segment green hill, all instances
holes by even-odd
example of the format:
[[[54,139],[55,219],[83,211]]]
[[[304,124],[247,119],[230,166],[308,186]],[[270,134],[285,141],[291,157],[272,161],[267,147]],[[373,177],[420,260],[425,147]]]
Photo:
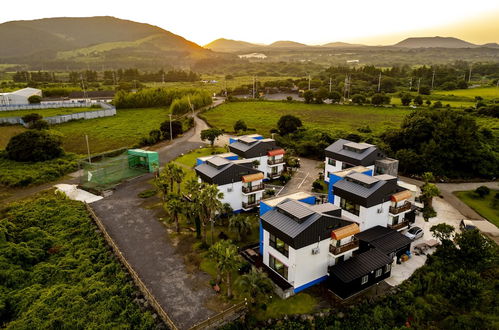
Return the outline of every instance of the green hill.
[[[228,39],[222,38],[218,38],[220,39],[215,40],[204,46],[204,48],[219,52],[232,52],[245,51],[249,49],[262,47],[261,45],[253,44],[248,42]]]
[[[35,64],[43,63],[50,67],[64,66],[72,62],[94,63],[103,65],[112,63],[125,64],[132,61],[134,65],[144,63],[157,62],[163,64],[182,64],[198,59],[213,56],[212,52],[203,48],[196,44],[170,32],[155,26],[111,17],[87,17],[83,18],[51,18],[27,21],[14,21],[0,24],[0,39],[2,43],[0,50],[0,58],[9,63],[26,64]]]

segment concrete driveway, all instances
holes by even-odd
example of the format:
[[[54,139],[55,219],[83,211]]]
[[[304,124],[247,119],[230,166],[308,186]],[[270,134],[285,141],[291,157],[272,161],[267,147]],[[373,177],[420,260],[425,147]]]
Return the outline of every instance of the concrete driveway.
[[[311,192],[312,188],[312,184],[318,177],[320,172],[323,172],[323,162],[305,158],[300,158],[300,167],[290,180],[281,191],[278,195],[284,195],[297,192]]]

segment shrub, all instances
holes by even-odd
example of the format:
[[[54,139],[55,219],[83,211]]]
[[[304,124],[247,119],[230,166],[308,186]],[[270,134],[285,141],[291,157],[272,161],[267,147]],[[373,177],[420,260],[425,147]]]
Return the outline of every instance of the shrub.
[[[317,180],[316,180],[312,183],[312,187],[314,191],[322,191],[323,188],[322,183],[321,181]]]
[[[34,122],[29,126],[30,129],[43,130],[48,130],[49,128],[49,123],[46,121],[42,119]]]
[[[183,129],[182,124],[179,120],[174,120],[171,122],[172,132],[172,137],[175,138],[179,135],[183,133]],[[163,122],[162,122],[160,126],[160,129],[162,136],[163,139],[170,139],[170,122],[171,121],[167,120]]]
[[[30,113],[32,114],[28,114],[20,118],[24,121],[22,122],[24,122],[29,125],[34,122],[43,118],[40,114],[36,113]]]
[[[374,94],[371,99],[371,103],[374,105],[390,104],[391,98],[383,93],[376,93],[378,94]]]
[[[360,94],[356,94],[352,96],[352,102],[355,104],[363,105],[366,101],[366,99],[364,95]]]
[[[11,138],[6,148],[6,151],[9,159],[17,161],[28,162],[36,162],[50,160],[61,156],[65,153],[62,148],[62,141],[60,137],[45,131],[31,130],[19,134]]]
[[[247,126],[245,122],[241,119],[236,121],[233,127],[235,132],[244,131],[248,130],[247,129]]]
[[[31,104],[40,104],[42,100],[42,97],[41,97],[37,95],[33,95],[28,98],[28,102]]]
[[[302,126],[302,123],[300,119],[294,116],[290,115],[285,115],[281,117],[280,118],[277,124],[281,135],[285,135],[296,132],[298,128]]]
[[[490,189],[488,187],[484,186],[479,186],[481,187],[476,188],[474,192],[481,198],[483,198],[488,195],[490,194]]]

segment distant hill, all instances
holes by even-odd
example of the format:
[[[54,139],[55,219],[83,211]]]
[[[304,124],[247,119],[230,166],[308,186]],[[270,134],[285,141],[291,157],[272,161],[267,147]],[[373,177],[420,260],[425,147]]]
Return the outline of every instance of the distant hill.
[[[408,38],[394,45],[395,47],[416,48],[470,48],[477,47],[477,45],[467,42],[463,40],[452,37],[441,37],[437,36],[435,37],[418,37]]]
[[[299,48],[308,47],[307,45],[300,43],[292,41],[277,41],[269,45],[268,46],[268,47],[279,48]]]
[[[234,52],[245,51],[251,48],[262,47],[259,45],[243,41],[234,40],[222,38],[220,38],[209,43],[204,46],[204,48],[212,50],[218,52]]]
[[[366,47],[365,45],[359,44],[354,44],[342,42],[332,42],[330,43],[329,43],[321,45],[321,47],[341,48],[358,47]]]
[[[497,43],[487,43],[482,45],[481,46],[481,47],[494,48],[499,48],[499,44]]]
[[[0,58],[8,59],[10,63],[30,63],[38,61],[50,62],[65,61],[82,61],[94,63],[120,61],[130,62],[145,59],[147,55],[149,60],[172,62],[176,59],[199,58],[209,56],[211,52],[184,38],[155,26],[111,17],[88,17],[84,18],[54,18],[26,21],[13,21],[0,24],[0,39],[2,43],[0,50]]]

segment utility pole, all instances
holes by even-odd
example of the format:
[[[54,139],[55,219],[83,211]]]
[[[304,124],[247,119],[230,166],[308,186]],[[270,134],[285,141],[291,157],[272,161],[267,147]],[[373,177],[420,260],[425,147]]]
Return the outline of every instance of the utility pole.
[[[311,77],[309,73],[308,78],[308,90],[312,89],[311,88]]]
[[[164,85],[165,81],[165,75],[163,71],[162,76],[162,82]]]
[[[91,164],[90,148],[89,147],[88,135],[85,135],[86,145],[87,146],[88,160],[89,164]]]
[[[169,116],[170,122],[170,141],[171,141],[173,140],[172,135],[172,115],[170,112]]]
[[[190,96],[188,96],[188,102],[191,109],[193,118],[194,118],[194,108],[191,103],[190,98]]]
[[[410,81],[409,86],[410,84],[409,89],[411,92],[412,90],[412,84],[413,80],[411,76]]]
[[[255,76],[253,76],[253,99],[255,99],[255,91],[256,81]]]
[[[434,68],[433,72],[431,86],[431,90],[433,90],[434,86],[435,71],[435,70]]]
[[[351,81],[351,77],[348,73],[345,79],[344,94],[344,98],[345,100],[349,98],[350,89]]]
[[[472,82],[471,81],[472,68],[472,64],[470,64],[469,72],[468,83]]]
[[[378,94],[380,92],[381,84],[381,71],[379,74],[378,85],[378,90],[377,88]]]
[[[420,86],[421,78],[419,78],[418,80],[417,91],[419,95],[420,90]]]
[[[329,93],[331,93],[332,89],[332,79],[330,76],[329,83]]]
[[[84,97],[84,99],[87,99],[87,95],[85,86],[83,76],[81,73],[80,76],[83,91]]]

